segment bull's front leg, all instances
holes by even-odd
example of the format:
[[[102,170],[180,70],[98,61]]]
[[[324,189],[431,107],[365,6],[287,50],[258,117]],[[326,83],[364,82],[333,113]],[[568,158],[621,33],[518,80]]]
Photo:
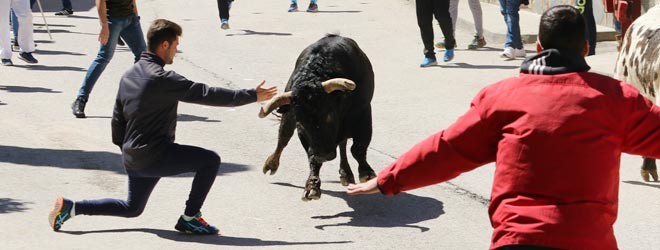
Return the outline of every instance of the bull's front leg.
[[[322,163],[310,162],[310,173],[305,185],[305,187],[302,198],[303,201],[317,200],[320,199],[321,193],[321,181],[319,175]]]
[[[367,161],[367,152],[372,136],[372,127],[371,112],[370,107],[367,112],[362,117],[358,123],[357,129],[354,131],[353,144],[351,148],[351,152],[354,158],[355,158],[359,165],[358,169],[359,173],[360,182],[365,182],[376,177],[376,174]]]
[[[340,181],[343,186],[347,186],[350,184],[355,184],[355,179],[352,171],[351,171],[349,163],[348,163],[346,151],[347,139],[344,139],[340,144],[339,146],[340,150],[340,167],[339,171],[340,177]]]
[[[263,167],[263,173],[266,174],[269,170],[271,175],[273,175],[277,172],[279,165],[280,157],[283,150],[286,146],[290,140],[292,136],[295,129],[295,119],[292,112],[287,112],[282,115],[282,117],[279,129],[278,142],[275,152],[270,155],[267,159]]]
[[[643,179],[646,183],[650,181],[650,177],[655,181],[657,182],[658,180],[657,168],[656,164],[655,159],[651,158],[644,158],[643,164],[641,168],[641,175]]]

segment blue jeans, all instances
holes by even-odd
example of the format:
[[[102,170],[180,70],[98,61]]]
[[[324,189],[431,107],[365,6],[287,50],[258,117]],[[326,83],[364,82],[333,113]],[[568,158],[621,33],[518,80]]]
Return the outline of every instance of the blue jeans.
[[[499,0],[501,13],[504,17],[507,27],[507,33],[506,38],[505,47],[511,47],[517,49],[522,49],[523,45],[521,39],[520,29],[519,22],[519,7],[522,1],[520,0]]]
[[[18,41],[18,35],[19,23],[18,18],[15,14],[12,8],[10,11],[10,21],[12,25],[12,28],[14,36],[14,41]],[[32,8],[36,1],[37,0],[30,0],[30,8]],[[66,0],[69,1],[71,0]]]
[[[101,44],[97,56],[90,66],[83,81],[82,85],[77,96],[87,100],[95,84],[107,65],[113,57],[119,37],[121,37],[131,50],[134,55],[134,62],[137,62],[142,52],[146,50],[146,45],[140,23],[140,17],[133,15],[126,17],[112,17],[108,18],[109,32],[108,42],[105,45]]]

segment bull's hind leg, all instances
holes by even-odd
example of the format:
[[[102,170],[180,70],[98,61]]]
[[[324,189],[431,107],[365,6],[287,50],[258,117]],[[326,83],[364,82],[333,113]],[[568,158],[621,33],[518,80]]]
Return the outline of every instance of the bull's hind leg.
[[[351,148],[351,152],[354,158],[355,158],[359,165],[358,169],[359,173],[360,182],[365,182],[376,177],[376,175],[374,171],[368,163],[366,159],[367,157],[367,152],[372,136],[372,127],[371,112],[370,108],[365,114],[361,116],[362,118],[358,123],[357,129],[354,131],[353,144]]]
[[[649,158],[644,158],[643,164],[641,168],[641,175],[644,181],[649,182],[651,177],[654,181],[658,181],[657,167],[656,164],[655,159]]]
[[[271,175],[273,175],[278,171],[280,157],[283,150],[286,146],[290,140],[292,136],[295,129],[295,120],[293,114],[290,112],[288,112],[284,114],[283,113],[279,129],[278,142],[275,152],[270,155],[267,159],[263,167],[263,173],[266,174],[269,170]]]
[[[340,150],[340,167],[339,171],[340,177],[340,181],[343,186],[347,186],[350,184],[355,184],[355,179],[353,173],[350,168],[347,158],[346,149],[347,141],[346,139],[341,142],[339,146]]]

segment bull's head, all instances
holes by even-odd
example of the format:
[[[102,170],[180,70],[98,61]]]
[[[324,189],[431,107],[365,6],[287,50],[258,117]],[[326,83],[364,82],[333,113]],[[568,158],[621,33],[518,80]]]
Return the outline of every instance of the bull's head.
[[[269,102],[263,106],[259,114],[259,118],[263,118],[279,107],[287,105],[291,105],[291,109],[294,113],[298,135],[308,143],[308,153],[311,162],[320,163],[334,159],[336,156],[337,139],[336,139],[342,125],[343,115],[342,110],[342,95],[332,93],[336,91],[353,91],[356,87],[354,82],[350,80],[342,78],[335,78],[326,81],[321,84],[321,88],[317,87],[307,87],[293,88],[293,91],[286,92],[275,97]]]

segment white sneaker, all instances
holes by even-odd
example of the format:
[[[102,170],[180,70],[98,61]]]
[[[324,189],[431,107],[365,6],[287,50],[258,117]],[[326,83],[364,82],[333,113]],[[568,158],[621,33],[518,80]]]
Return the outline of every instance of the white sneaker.
[[[506,47],[500,54],[499,53],[500,57],[510,60],[514,59],[518,57],[523,57],[523,59],[526,55],[526,52],[523,47],[523,49],[515,49],[511,47]]]

